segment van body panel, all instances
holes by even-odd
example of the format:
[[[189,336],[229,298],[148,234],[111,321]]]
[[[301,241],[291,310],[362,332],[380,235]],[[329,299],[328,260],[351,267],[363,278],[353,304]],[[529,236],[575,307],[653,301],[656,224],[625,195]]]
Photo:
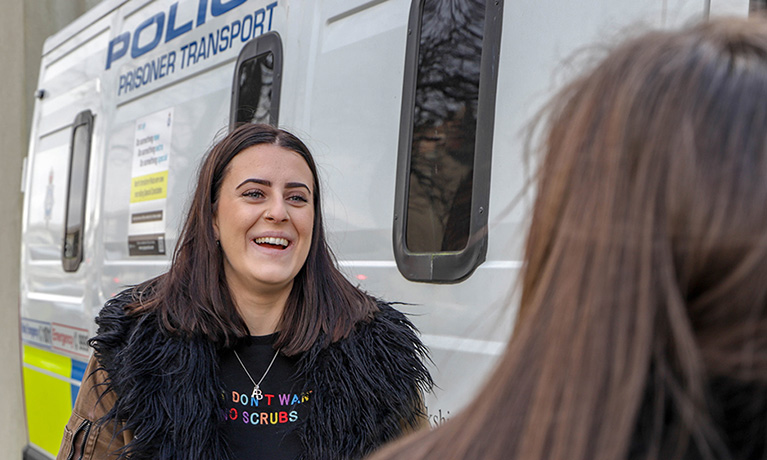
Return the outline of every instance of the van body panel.
[[[25,178],[20,299],[30,452],[52,458],[77,391],[78,371],[91,354],[86,340],[95,334],[94,318],[105,301],[122,289],[163,273],[168,266],[191,195],[200,158],[227,131],[237,56],[246,42],[274,30],[283,44],[279,125],[303,138],[314,154],[322,181],[328,239],[343,271],[352,281],[375,296],[398,303],[418,327],[433,356],[432,370],[438,387],[425,401],[433,425],[446,421],[471,400],[505,348],[516,312],[518,279],[533,193],[528,183],[537,159],[523,153],[530,122],[549,96],[600,52],[593,44],[611,42],[643,28],[676,26],[720,12],[747,15],[748,0],[603,0],[538,2],[530,0],[503,3],[492,146],[486,258],[466,279],[450,284],[410,282],[397,270],[392,237],[397,162],[411,6],[411,0],[139,0],[106,0],[46,41],[41,62],[39,97],[34,111]],[[74,273],[63,271],[62,257],[73,124],[77,115],[87,109],[94,115],[87,183],[82,263]],[[32,401],[49,387],[47,418]]]

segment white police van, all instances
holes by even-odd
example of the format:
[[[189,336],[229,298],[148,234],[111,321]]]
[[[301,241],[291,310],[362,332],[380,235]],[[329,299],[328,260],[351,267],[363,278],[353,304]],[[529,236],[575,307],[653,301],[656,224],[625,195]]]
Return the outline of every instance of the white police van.
[[[331,244],[345,273],[368,291],[385,299],[404,301],[432,353],[437,391],[426,399],[431,423],[440,424],[470,400],[505,345],[513,318],[512,288],[518,272],[529,196],[523,192],[530,169],[522,153],[525,123],[562,79],[578,69],[559,66],[561,61],[583,45],[614,39],[627,25],[672,26],[719,11],[747,14],[749,0],[548,0],[125,0],[106,0],[45,42],[23,187],[24,202],[20,298],[26,419],[30,438],[24,458],[51,458],[56,452],[89,355],[87,340],[95,331],[93,319],[105,301],[122,288],[163,272],[168,266],[199,160],[215,138],[238,121],[275,123],[303,137],[315,154],[326,191],[324,204]]]

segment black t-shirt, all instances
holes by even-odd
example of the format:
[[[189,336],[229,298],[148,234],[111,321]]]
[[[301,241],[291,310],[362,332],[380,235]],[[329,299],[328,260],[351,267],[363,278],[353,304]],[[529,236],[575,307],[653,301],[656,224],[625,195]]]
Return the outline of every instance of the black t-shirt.
[[[221,354],[222,377],[225,388],[225,405],[227,412],[224,432],[233,453],[233,458],[240,460],[295,460],[303,450],[296,428],[307,414],[311,392],[302,393],[303,382],[296,378],[297,358],[278,354],[272,366],[260,384],[262,399],[252,397],[254,386],[231,349]],[[254,336],[236,348],[240,358],[255,382],[260,380],[275,355],[274,343],[277,337],[277,333],[266,336]]]

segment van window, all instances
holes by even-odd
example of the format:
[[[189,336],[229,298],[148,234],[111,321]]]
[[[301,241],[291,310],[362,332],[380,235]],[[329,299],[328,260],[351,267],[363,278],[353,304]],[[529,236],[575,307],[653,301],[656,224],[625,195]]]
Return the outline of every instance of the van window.
[[[89,163],[91,147],[93,116],[89,109],[77,115],[73,124],[70,149],[69,173],[66,206],[65,231],[62,254],[62,262],[64,270],[68,272],[75,272],[83,259],[83,236],[85,225],[85,212]]]
[[[278,122],[279,100],[281,81],[282,59],[282,49],[280,37],[276,32],[269,32],[250,41],[244,46],[239,55],[235,72],[233,85],[230,121],[230,129],[241,123],[266,123],[276,126]]]
[[[487,239],[487,215],[497,72],[499,55],[502,2],[481,0],[459,0],[448,2],[437,0],[415,0],[411,8],[400,131],[394,223],[394,249],[400,271],[409,280],[437,282],[456,282],[466,278],[485,258]]]

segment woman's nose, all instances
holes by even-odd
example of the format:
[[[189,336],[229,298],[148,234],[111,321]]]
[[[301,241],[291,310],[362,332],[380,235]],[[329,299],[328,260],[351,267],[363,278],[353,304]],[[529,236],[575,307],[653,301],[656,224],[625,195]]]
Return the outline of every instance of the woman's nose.
[[[289,220],[289,215],[285,206],[282,200],[273,200],[265,213],[265,219],[271,222],[284,222]]]

